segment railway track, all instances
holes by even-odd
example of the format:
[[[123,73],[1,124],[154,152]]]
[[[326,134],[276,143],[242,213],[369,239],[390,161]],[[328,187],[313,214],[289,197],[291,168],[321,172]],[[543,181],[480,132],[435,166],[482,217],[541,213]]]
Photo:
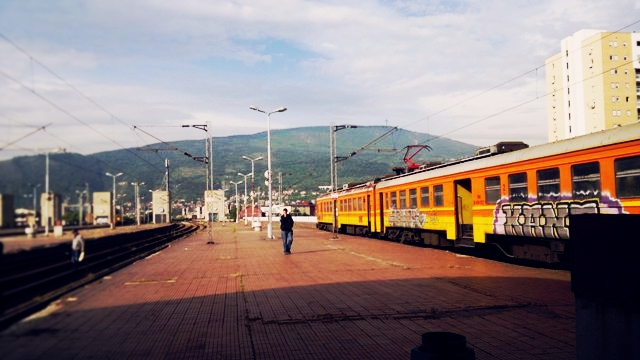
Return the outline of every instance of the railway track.
[[[85,258],[74,271],[70,259],[70,246],[68,242],[53,246],[3,255],[0,264],[0,329],[4,329],[19,320],[43,308],[64,294],[161,250],[168,246],[170,242],[185,237],[198,230],[200,226],[188,223],[181,223],[165,227],[106,236],[95,239],[85,239]]]

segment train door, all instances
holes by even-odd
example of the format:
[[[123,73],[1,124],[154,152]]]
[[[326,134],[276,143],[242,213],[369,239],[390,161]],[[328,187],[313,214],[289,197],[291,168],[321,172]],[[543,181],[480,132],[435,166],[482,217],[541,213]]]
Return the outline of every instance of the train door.
[[[385,205],[384,201],[383,194],[382,192],[379,192],[379,204],[378,202],[379,216],[380,226],[378,230],[379,235],[380,237],[384,237],[385,228],[384,225],[384,213]]]
[[[454,182],[456,199],[455,214],[456,212],[457,232],[456,239],[462,245],[470,240],[473,245],[473,215],[472,208],[473,200],[472,196],[471,179],[461,179]]]
[[[373,232],[371,218],[371,195],[367,194],[366,201],[367,220],[367,224],[368,236]]]
[[[338,230],[339,226],[338,221],[338,205],[337,194],[335,194],[335,198],[332,193],[332,205],[333,203],[332,209],[333,215],[332,213],[333,221],[332,231],[334,239],[335,238],[337,238]]]

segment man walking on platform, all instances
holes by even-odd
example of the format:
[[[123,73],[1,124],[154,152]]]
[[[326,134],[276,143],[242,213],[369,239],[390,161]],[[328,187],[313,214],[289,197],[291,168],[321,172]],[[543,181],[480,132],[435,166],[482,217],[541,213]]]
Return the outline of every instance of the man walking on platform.
[[[84,257],[84,240],[82,236],[76,228],[72,232],[73,236],[72,245],[72,254],[71,259],[73,267],[73,270],[77,270],[78,266],[78,263],[82,261]]]
[[[280,220],[280,227],[282,240],[283,244],[284,254],[287,255],[291,254],[291,247],[293,240],[293,229],[294,221],[292,217],[288,214],[288,210],[284,207]]]

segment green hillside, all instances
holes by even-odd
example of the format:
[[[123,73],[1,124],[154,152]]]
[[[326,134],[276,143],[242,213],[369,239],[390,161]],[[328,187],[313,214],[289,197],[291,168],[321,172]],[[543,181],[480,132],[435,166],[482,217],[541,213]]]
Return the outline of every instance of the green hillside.
[[[141,148],[103,152],[85,156],[71,153],[50,154],[50,190],[59,193],[73,204],[79,200],[76,191],[83,191],[88,183],[89,191],[112,191],[113,179],[104,173],[124,173],[117,180],[118,193],[125,193],[128,198],[133,199],[133,187],[130,182],[146,183],[140,189],[140,196],[148,195],[148,190],[162,189],[166,188],[165,175],[165,158],[170,162],[170,188],[176,200],[181,198],[191,201],[202,198],[208,165],[185,156],[184,151],[196,156],[204,156],[205,140],[155,144]],[[272,168],[274,175],[273,188],[307,193],[306,199],[314,198],[319,186],[330,185],[330,132],[328,127],[306,127],[282,130],[272,130]],[[392,168],[404,166],[402,149],[407,145],[424,144],[431,136],[399,129],[376,142],[381,135],[388,133],[390,128],[377,126],[336,131],[337,155],[346,157],[357,149],[357,154],[344,161],[340,161],[337,167],[339,184],[370,179],[392,173]],[[228,182],[244,180],[237,172],[247,174],[251,172],[251,162],[242,158],[243,154],[253,159],[262,155],[264,159],[255,162],[256,177],[255,186],[265,192],[263,172],[267,169],[267,132],[257,134],[214,138],[213,164],[215,189],[224,188],[229,190],[228,195],[233,195],[236,189]],[[0,163],[0,194],[14,194],[16,207],[24,206],[31,207],[32,199],[23,196],[33,193],[33,184],[41,184],[37,192],[44,191],[45,173],[45,155],[37,155],[14,158]],[[429,152],[423,151],[413,159],[417,162],[443,161],[473,155],[474,146],[442,138],[427,142],[433,149]],[[244,193],[244,185],[240,185],[239,190]],[[278,181],[282,173],[282,186]]]

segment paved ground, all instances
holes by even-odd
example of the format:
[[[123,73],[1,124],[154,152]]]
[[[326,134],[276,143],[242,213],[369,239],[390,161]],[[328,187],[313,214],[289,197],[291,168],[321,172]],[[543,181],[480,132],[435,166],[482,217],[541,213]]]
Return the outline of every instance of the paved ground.
[[[265,240],[265,231],[255,232],[242,225],[228,224],[214,228],[212,246],[208,230],[174,243],[167,249],[69,294],[45,311],[0,333],[1,359],[384,359],[410,359],[410,350],[419,345],[423,332],[448,331],[464,335],[479,359],[575,359],[575,311],[569,272],[527,268],[456,255],[445,251],[418,248],[382,241],[346,236],[333,239],[330,233],[320,232],[308,225],[296,226],[293,255],[283,255],[280,240]]]

